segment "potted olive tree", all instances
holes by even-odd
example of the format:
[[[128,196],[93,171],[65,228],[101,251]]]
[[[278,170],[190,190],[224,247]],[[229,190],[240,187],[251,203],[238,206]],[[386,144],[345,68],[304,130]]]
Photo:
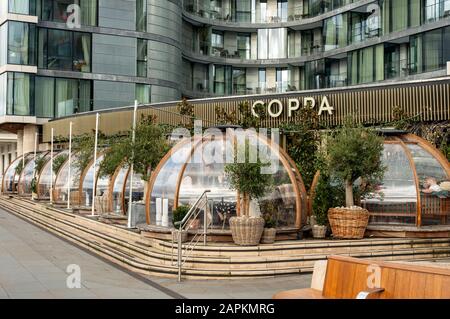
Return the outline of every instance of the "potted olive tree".
[[[235,153],[234,162],[225,166],[225,171],[230,184],[231,188],[237,191],[237,204],[238,216],[231,218],[229,222],[234,242],[239,245],[244,246],[255,246],[259,244],[264,228],[265,222],[264,218],[257,216],[250,216],[250,204],[266,195],[267,191],[273,183],[273,177],[269,174],[265,174],[264,168],[270,164],[262,163],[260,159],[250,162],[250,151],[258,152],[250,146],[248,141],[235,147]],[[242,150],[239,154],[245,154],[245,160],[238,161],[238,147]]]
[[[275,199],[266,200],[261,202],[261,209],[262,215],[265,221],[264,231],[261,240],[261,244],[272,244],[275,242],[276,238],[278,222],[279,218],[278,205],[277,201]]]
[[[368,224],[369,216],[369,212],[361,207],[355,206],[355,193],[359,195],[357,199],[359,203],[363,192],[360,185],[364,185],[365,190],[369,189],[368,185],[371,184],[375,185],[381,181],[383,177],[385,169],[382,163],[383,140],[374,130],[365,128],[361,126],[353,127],[349,122],[334,135],[330,137],[327,144],[328,150],[328,165],[329,173],[343,183],[345,188],[345,199],[346,207],[331,208],[328,215],[334,238],[359,239],[363,238]]]

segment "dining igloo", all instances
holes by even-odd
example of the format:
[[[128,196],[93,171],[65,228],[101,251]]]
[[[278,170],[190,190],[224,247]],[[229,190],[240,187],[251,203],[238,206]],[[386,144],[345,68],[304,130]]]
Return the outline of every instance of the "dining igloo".
[[[417,136],[410,134],[401,134],[392,136],[387,136],[384,143],[383,162],[386,168],[383,180],[373,195],[362,201],[363,207],[367,208],[371,214],[370,225],[425,226],[450,225],[450,164],[443,154],[427,141]]]
[[[59,172],[68,158],[69,152],[67,151],[63,151],[54,154],[53,159],[53,163],[49,160],[45,163],[38,177],[37,184],[37,194],[39,200],[50,200],[50,192],[53,185],[53,188],[56,184],[56,179]]]
[[[15,159],[15,160],[10,163],[3,176],[2,183],[2,193],[8,194],[17,193],[18,191],[18,186],[20,181],[20,177],[23,170],[28,163],[33,157],[33,153],[29,153]]]
[[[232,130],[224,128],[209,130],[200,138],[187,138],[176,144],[173,148],[162,160],[152,175],[147,191],[146,204],[147,223],[152,227],[172,228],[172,211],[181,205],[193,205],[206,189],[211,192],[207,194],[211,215],[211,229],[224,230],[229,230],[229,219],[237,214],[237,192],[230,187],[225,171],[226,164],[235,142],[235,135]],[[259,134],[253,134],[255,141],[259,144],[260,150],[266,150],[270,155],[274,184],[263,198],[258,200],[259,210],[262,215],[269,207],[276,212],[279,230],[289,232],[296,233],[306,221],[307,209],[307,197],[305,188],[298,170],[294,162],[281,147]]]
[[[21,174],[19,183],[17,189],[19,196],[31,196],[33,192],[32,186],[33,180],[36,176],[36,183],[38,177],[40,174],[42,167],[37,167],[39,161],[43,161],[44,165],[50,160],[50,152],[44,152],[36,154],[36,158],[32,157],[24,167]]]
[[[123,215],[127,215],[128,211],[130,194],[131,170],[128,165],[120,165],[111,179],[109,203],[110,209],[113,214]],[[145,211],[145,182],[143,179],[141,174],[135,173],[133,175],[132,204],[136,206],[134,212],[137,211],[138,215],[142,215],[141,211]]]

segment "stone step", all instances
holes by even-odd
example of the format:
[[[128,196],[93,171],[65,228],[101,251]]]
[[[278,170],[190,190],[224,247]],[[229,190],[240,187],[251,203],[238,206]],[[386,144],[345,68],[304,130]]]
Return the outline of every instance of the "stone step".
[[[230,245],[217,245],[197,246],[183,268],[183,275],[187,278],[239,278],[269,276],[307,272],[311,272],[315,261],[324,259],[331,254],[339,254],[356,257],[389,260],[428,260],[438,258],[446,258],[450,256],[450,240],[437,240],[423,239],[411,240],[407,239],[383,240],[341,241],[318,241],[286,242],[256,247],[241,247]],[[4,208],[101,256],[117,263],[133,271],[147,274],[174,277],[179,269],[173,264],[171,243],[147,238],[116,226],[106,225],[90,219],[28,201],[0,198],[0,205]]]

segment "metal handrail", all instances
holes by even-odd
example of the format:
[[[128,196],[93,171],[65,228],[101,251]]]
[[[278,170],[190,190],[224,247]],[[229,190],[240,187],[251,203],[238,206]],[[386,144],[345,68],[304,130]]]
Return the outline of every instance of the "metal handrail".
[[[192,216],[196,210],[198,205],[203,198],[206,194],[212,192],[209,190],[205,190],[202,194],[193,205],[186,215],[183,219],[182,221],[178,222],[175,223],[175,226],[180,226],[178,230],[182,230],[184,227],[186,223]]]
[[[177,239],[178,243],[177,252],[178,281],[181,282],[182,270],[183,265],[185,264],[188,258],[203,237],[203,243],[206,247],[207,240],[208,218],[208,200],[206,195],[212,191],[206,189],[202,194],[196,201],[182,221],[174,223],[175,227],[178,227],[177,232]],[[183,257],[183,249],[182,236],[183,232],[187,230],[188,223],[190,220],[195,219],[200,215],[201,211],[200,204],[207,206],[203,209],[204,218],[203,233],[197,232],[190,242],[186,244],[184,248],[185,252]],[[172,263],[173,265],[174,249],[174,236],[172,236]],[[205,200],[204,205],[203,200]]]

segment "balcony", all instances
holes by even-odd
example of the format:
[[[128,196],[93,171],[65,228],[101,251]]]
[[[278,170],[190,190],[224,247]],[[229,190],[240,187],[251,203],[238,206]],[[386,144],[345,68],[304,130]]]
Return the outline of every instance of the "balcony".
[[[302,11],[302,6],[295,6],[290,10],[283,10],[279,12],[268,12],[265,10],[261,10],[259,5],[253,12],[251,11],[238,13],[219,7],[210,7],[206,5],[201,5],[197,3],[189,3],[184,6],[185,11],[193,15],[206,19],[221,21],[226,22],[246,23],[277,24],[287,22],[299,21],[307,17]],[[254,12],[263,12],[267,12],[258,15]]]

